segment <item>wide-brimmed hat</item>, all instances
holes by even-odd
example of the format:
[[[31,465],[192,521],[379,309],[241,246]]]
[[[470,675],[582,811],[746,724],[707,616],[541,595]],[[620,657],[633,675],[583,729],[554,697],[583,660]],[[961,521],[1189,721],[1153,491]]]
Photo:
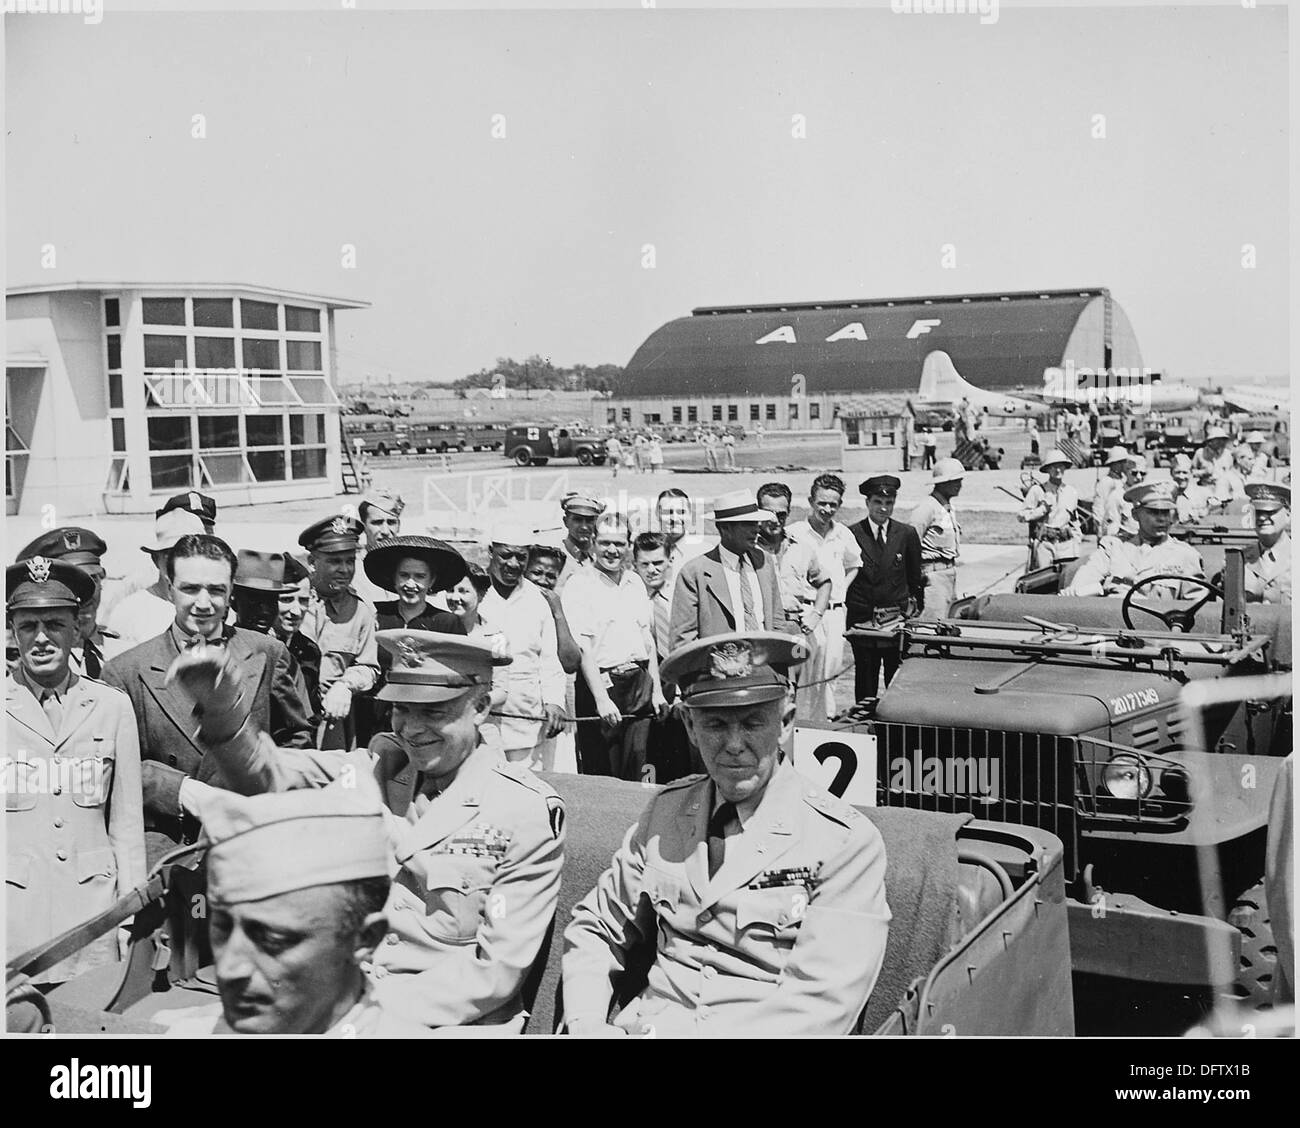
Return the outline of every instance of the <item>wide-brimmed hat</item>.
[[[1248,444],[1260,443],[1261,444],[1265,442],[1266,438],[1262,432],[1256,430],[1247,434],[1244,441]]]
[[[932,472],[932,484],[936,485],[948,482],[963,480],[966,472],[962,463],[957,458],[945,458],[937,461]]]
[[[367,577],[383,590],[396,592],[395,573],[402,560],[413,558],[427,562],[433,574],[434,580],[432,591],[449,590],[466,575],[466,562],[459,552],[441,540],[423,535],[405,535],[386,539],[366,553],[363,564]]]
[[[1212,426],[1207,429],[1204,440],[1207,444],[1212,441],[1222,439],[1227,440],[1231,437],[1228,431],[1224,428],[1220,426]]]
[[[752,523],[759,523],[777,520],[775,514],[759,506],[753,493],[743,490],[727,493],[715,499],[712,519],[717,523],[745,522]]]
[[[240,548],[237,553],[237,565],[233,580],[235,587],[255,591],[277,594],[296,589],[297,583],[286,580],[285,556],[282,552]]]
[[[1124,461],[1129,461],[1132,457],[1127,449],[1122,445],[1118,444],[1113,446],[1108,450],[1105,463],[1108,467]]]
[[[1069,467],[1073,466],[1073,459],[1058,449],[1054,449],[1047,454],[1040,462],[1040,469],[1045,470],[1048,466],[1061,464]]]

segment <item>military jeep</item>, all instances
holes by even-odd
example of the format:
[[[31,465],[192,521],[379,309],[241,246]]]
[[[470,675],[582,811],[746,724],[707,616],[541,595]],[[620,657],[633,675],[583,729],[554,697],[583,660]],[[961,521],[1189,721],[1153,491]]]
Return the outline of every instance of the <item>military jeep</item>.
[[[1281,759],[1292,750],[1290,692],[1220,705],[1204,713],[1205,738],[1198,738],[1179,700],[1190,685],[1290,670],[1290,606],[1242,604],[1240,552],[1230,554],[1226,591],[1197,592],[1195,601],[1147,601],[1137,587],[1124,600],[1015,594],[987,596],[954,604],[948,619],[895,631],[904,661],[881,698],[861,701],[825,727],[824,750],[849,733],[868,737],[873,746],[877,804],[951,812],[1048,829],[1065,843],[1076,1017],[1081,1032],[1174,1033],[1190,1027],[1223,989],[1262,1003],[1271,986],[1262,884],[1269,799]]]

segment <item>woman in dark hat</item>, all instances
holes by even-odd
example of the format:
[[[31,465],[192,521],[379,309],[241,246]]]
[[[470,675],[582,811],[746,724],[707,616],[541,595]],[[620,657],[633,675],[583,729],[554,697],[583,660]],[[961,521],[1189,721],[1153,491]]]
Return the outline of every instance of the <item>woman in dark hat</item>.
[[[427,599],[433,592],[450,589],[466,576],[466,563],[459,553],[444,542],[427,536],[403,535],[386,539],[366,552],[363,563],[366,575],[378,588],[398,594],[398,599],[375,602],[376,630],[406,629],[465,635],[465,629],[458,615],[434,607]],[[391,710],[387,704],[368,695],[358,701],[356,712],[359,745],[365,747],[376,733],[388,731]],[[380,650],[380,678],[375,691],[385,684],[392,656]]]

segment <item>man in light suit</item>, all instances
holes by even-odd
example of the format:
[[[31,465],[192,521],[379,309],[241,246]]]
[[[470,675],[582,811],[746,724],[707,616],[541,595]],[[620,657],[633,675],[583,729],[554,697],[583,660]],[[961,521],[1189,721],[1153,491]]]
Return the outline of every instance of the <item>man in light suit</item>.
[[[678,574],[673,595],[670,632],[670,651],[707,636],[746,630],[786,630],[787,622],[776,570],[769,556],[756,546],[760,523],[776,521],[773,514],[759,506],[750,492],[736,491],[717,498],[713,514],[721,544],[684,564]]]
[[[885,851],[880,834],[864,815],[802,777],[778,752],[792,722],[785,671],[809,652],[803,640],[772,632],[743,632],[691,642],[668,657],[663,675],[681,686],[687,724],[709,773],[672,782],[653,798],[593,890],[578,904],[564,936],[563,979],[565,1020],[571,1034],[739,1036],[845,1035],[854,1029],[882,966],[890,916],[884,889]],[[610,1019],[619,974],[647,948],[653,956],[645,986]]]
[[[143,792],[150,865],[177,844],[197,841],[194,781],[227,788],[219,768],[196,740],[197,725],[189,699],[166,684],[166,672],[177,655],[197,638],[228,649],[256,719],[280,745],[305,747],[312,743],[311,712],[304,681],[283,643],[267,635],[225,625],[237,560],[225,542],[206,533],[182,536],[168,555],[167,571],[175,612],[173,624],[159,635],[108,661],[103,680],[127,693],[135,712],[143,758]]]
[[[79,640],[78,607],[94,596],[95,581],[77,566],[38,556],[6,569],[7,615],[19,652],[19,662],[6,679],[6,746],[1,763],[5,796],[7,957],[11,959],[108,909],[146,876],[139,745],[129,700],[116,690],[70,670],[71,651]],[[40,984],[56,984],[119,958],[116,938],[109,934],[34,978]]]

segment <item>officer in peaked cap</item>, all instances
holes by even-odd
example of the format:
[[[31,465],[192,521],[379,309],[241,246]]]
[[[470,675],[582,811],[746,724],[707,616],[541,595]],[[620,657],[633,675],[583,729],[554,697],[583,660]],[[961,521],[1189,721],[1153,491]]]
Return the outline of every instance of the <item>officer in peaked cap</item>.
[[[234,1034],[312,1034],[339,1037],[426,1037],[430,1031],[395,1015],[378,1000],[364,970],[389,928],[384,908],[390,894],[391,853],[383,809],[370,789],[331,788],[249,796],[217,791],[204,807],[208,910],[220,1004],[159,1013],[154,1019],[175,1035]]]
[[[108,548],[103,539],[89,529],[68,526],[50,530],[27,545],[16,557],[18,563],[36,556],[62,561],[80,568],[95,580],[93,594],[79,609],[80,642],[74,647],[72,661],[75,669],[97,679],[103,667],[105,638],[117,638],[115,634],[98,625],[98,617],[106,571],[101,561]]]
[[[374,606],[360,598],[352,584],[356,575],[357,553],[364,530],[360,521],[348,514],[337,514],[316,522],[302,532],[297,542],[309,551],[313,595],[299,630],[321,650],[320,689],[325,725],[321,735],[321,747],[350,749],[354,744],[353,696],[371,691],[379,680],[379,667]]]
[[[555,914],[563,862],[564,808],[555,792],[523,766],[505,763],[479,733],[489,713],[493,667],[510,663],[487,642],[462,636],[399,629],[380,632],[380,643],[392,658],[392,669],[379,697],[393,705],[393,731],[374,738],[367,757],[277,747],[249,719],[224,676],[226,658],[218,652],[188,651],[175,661],[168,677],[204,706],[200,737],[243,793],[326,785],[351,771],[374,779],[387,811],[396,878],[387,906],[389,931],[366,964],[379,1003],[425,1026],[495,1025],[520,1030],[523,1020],[522,988]]]
[[[217,512],[217,502],[211,497],[196,491],[188,491],[173,496],[166,501],[162,507],[157,510],[155,515],[158,519],[167,513],[178,510],[191,513],[199,518],[202,523],[204,532],[213,534]]]
[[[127,696],[99,681],[79,676],[70,666],[72,649],[79,639],[78,608],[93,596],[95,581],[79,566],[37,555],[6,569],[7,619],[19,656],[6,678],[6,746],[10,759],[5,771],[6,808],[5,825],[9,863],[6,890],[6,952],[12,958],[107,910],[146,876],[140,751],[134,715]],[[117,939],[110,933],[33,978],[39,984],[56,984],[119,958]]]
[[[1259,481],[1246,484],[1245,491],[1252,507],[1257,543],[1253,550],[1247,554],[1245,584],[1248,600],[1289,604],[1291,600],[1290,539],[1289,533],[1291,492],[1289,485]]]
[[[1123,499],[1132,506],[1132,515],[1138,526],[1138,535],[1132,542],[1113,537],[1104,538],[1097,549],[1081,566],[1072,583],[1062,594],[1095,596],[1123,594],[1143,578],[1159,574],[1204,577],[1204,567],[1198,552],[1188,544],[1168,537],[1177,512],[1173,482],[1163,480],[1138,484],[1125,491]],[[1150,597],[1182,598],[1184,586],[1174,579],[1154,586]],[[1189,592],[1202,589],[1188,588]]]
[[[803,640],[774,632],[745,632],[708,637],[681,646],[664,661],[663,677],[681,688],[685,719],[708,773],[671,782],[655,796],[594,888],[577,906],[565,934],[563,980],[566,1020],[572,1034],[605,1031],[635,1035],[794,1036],[850,1033],[865,1005],[882,964],[890,916],[884,889],[885,857],[881,836],[865,816],[803,777],[779,752],[791,717],[787,671],[808,654]],[[626,965],[631,946],[641,937],[654,937],[657,948],[646,986],[606,1026],[616,976]]]

